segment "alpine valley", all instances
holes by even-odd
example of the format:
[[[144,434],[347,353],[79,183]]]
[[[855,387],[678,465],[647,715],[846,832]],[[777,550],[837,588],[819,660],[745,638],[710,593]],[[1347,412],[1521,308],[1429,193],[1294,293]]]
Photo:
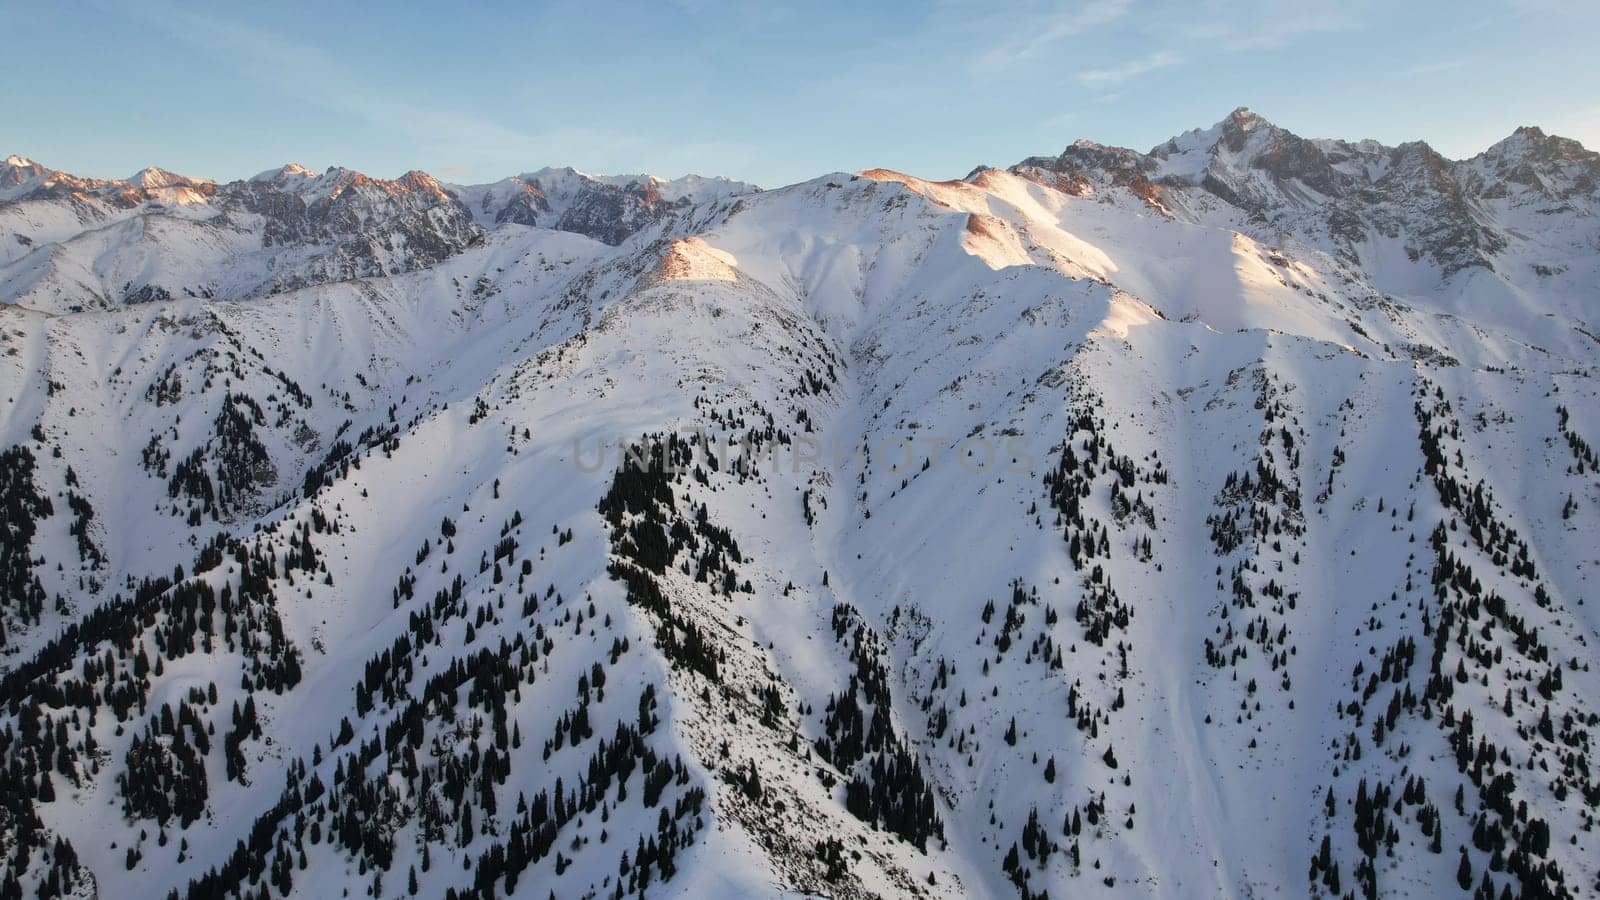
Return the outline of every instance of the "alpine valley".
[[[291,166],[223,184],[149,168],[124,181],[73,176],[14,155],[0,178],[0,897],[1015,897],[1600,896],[1600,155],[1530,126],[1460,162],[1425,145],[1302,139],[1243,109],[1144,152],[1089,143],[945,182],[875,168],[767,190],[720,178],[603,177],[550,168],[475,186]]]

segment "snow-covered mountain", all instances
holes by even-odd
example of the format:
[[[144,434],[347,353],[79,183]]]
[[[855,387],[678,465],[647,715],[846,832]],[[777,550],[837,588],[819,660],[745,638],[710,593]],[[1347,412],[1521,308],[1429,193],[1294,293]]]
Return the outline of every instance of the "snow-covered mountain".
[[[292,166],[222,185],[150,168],[123,182],[74,177],[15,156],[0,171],[0,654],[0,895],[83,896],[1077,896],[1590,896],[1600,892],[1596,734],[1600,485],[1600,156],[1529,127],[1465,162],[1426,147],[1302,139],[1242,110],[1144,153],[1089,143],[943,183],[874,169],[765,191],[720,179],[609,178],[550,168],[475,187]]]
[[[390,182],[336,166],[319,175],[295,163],[223,186],[149,167],[123,182],[77,178],[13,155],[0,172],[0,226],[8,235],[0,249],[0,301],[52,312],[69,312],[175,298],[238,299],[259,297],[312,285],[403,273],[437,264],[480,243],[487,228],[506,222],[575,232],[615,245],[636,231],[701,200],[749,192],[754,187],[722,179],[684,178],[674,182],[644,177],[594,177],[572,170],[545,170],[488,185],[451,187],[418,170]]]

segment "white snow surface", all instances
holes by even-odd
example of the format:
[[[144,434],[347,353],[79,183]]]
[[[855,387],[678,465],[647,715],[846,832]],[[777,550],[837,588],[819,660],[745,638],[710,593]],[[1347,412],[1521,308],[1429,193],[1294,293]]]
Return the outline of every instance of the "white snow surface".
[[[1556,896],[1600,893],[1593,742],[1600,691],[1600,485],[1591,448],[1600,441],[1600,227],[1595,156],[1529,130],[1442,170],[1421,149],[1306,141],[1343,180],[1313,185],[1320,167],[1277,164],[1293,137],[1244,109],[1135,158],[1146,182],[1067,153],[944,183],[877,169],[762,191],[727,179],[606,177],[548,168],[477,187],[287,166],[239,184],[330,207],[354,230],[288,234],[217,186],[150,167],[125,183],[76,179],[12,156],[0,190],[0,448],[28,448],[34,485],[53,502],[26,550],[47,602],[35,620],[4,608],[6,689],[66,684],[111,653],[112,641],[71,648],[68,665],[20,678],[51,641],[147,577],[173,575],[242,593],[236,556],[194,575],[201,548],[219,534],[275,561],[270,600],[302,677],[281,691],[251,683],[253,650],[224,641],[175,655],[158,638],[167,613],[132,622],[132,644],[155,662],[124,721],[98,693],[82,706],[45,691],[7,709],[5,729],[57,728],[74,749],[35,808],[45,833],[76,852],[68,893],[160,897],[223,865],[290,784],[335,783],[361,745],[380,744],[363,773],[400,797],[379,816],[393,846],[380,897],[464,891],[517,816],[518,800],[585,781],[598,742],[638,720],[641,691],[654,689],[661,724],[644,739],[657,756],[684,764],[657,805],[646,805],[642,772],[569,821],[503,896],[607,896],[632,884],[618,865],[692,789],[705,791],[669,880],[654,870],[649,896],[1295,896],[1353,891],[1415,897],[1454,893],[1463,856],[1472,884],[1522,890],[1505,857],[1547,825],[1549,842],[1527,857]],[[672,484],[677,512],[727,530],[739,548],[734,589],[697,577],[699,551],[684,551],[655,579],[681,620],[701,628],[720,660],[715,680],[661,648],[661,620],[607,573],[618,548],[598,507],[614,481],[621,441],[702,432],[733,458],[752,431],[779,443],[776,455],[708,468]],[[489,813],[469,780],[475,827],[429,831],[423,794],[391,767],[389,726],[452,664],[521,640],[541,649],[504,708],[518,735]],[[869,769],[830,759],[829,712],[871,657],[887,674],[882,719],[917,762],[943,833],[924,848],[851,810],[846,784]],[[151,716],[213,686],[204,812],[188,824],[130,813],[121,776]],[[317,842],[280,825],[294,897],[371,894],[375,871],[333,835],[332,815]],[[220,425],[245,397],[268,470],[212,513],[175,483],[192,452],[219,486],[236,437]],[[613,244],[553,226],[595,184],[653,192],[670,206]],[[358,682],[459,580],[464,609],[415,642],[401,693],[357,711]],[[494,747],[494,725],[463,698],[454,718],[428,713],[414,757],[424,770]],[[262,728],[240,744],[247,775],[230,779],[223,739],[248,696]],[[1387,788],[1386,828],[1368,856],[1355,800]],[[560,719],[589,695],[590,738],[544,751]],[[59,857],[54,847],[4,871],[33,893]],[[1052,503],[1051,485],[1069,451],[1079,524]],[[536,189],[538,223],[497,222],[498,211]],[[1012,858],[1032,814],[1054,852]],[[1480,496],[1492,527],[1439,484],[1438,471]],[[1444,556],[1469,566],[1477,585],[1434,584]],[[1460,766],[1449,736],[1470,711],[1472,765]],[[1504,774],[1516,813],[1502,817],[1485,785]],[[1091,630],[1108,585],[1126,617]],[[355,461],[306,482],[342,441]],[[1513,842],[1498,853],[1473,839],[1481,821]],[[1283,485],[1269,498],[1236,489],[1244,475]],[[270,872],[229,889],[284,894]],[[319,567],[290,571],[303,532]],[[1314,866],[1326,836],[1339,891]],[[71,496],[89,502],[86,557]],[[1451,695],[1428,694],[1434,654]],[[1074,564],[1073,536],[1104,543]],[[843,872],[818,858],[837,839]],[[0,748],[9,764],[36,744]]]

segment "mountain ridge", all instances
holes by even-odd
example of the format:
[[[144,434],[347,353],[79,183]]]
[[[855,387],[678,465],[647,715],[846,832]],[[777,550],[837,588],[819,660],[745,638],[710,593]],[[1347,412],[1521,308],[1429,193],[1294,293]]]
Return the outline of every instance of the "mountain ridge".
[[[1198,127],[1174,136],[1143,153],[1148,157],[1188,136],[1221,131],[1231,124],[1237,129],[1246,124],[1251,128],[1262,128],[1311,143],[1373,148],[1388,151],[1411,145],[1428,146],[1425,140],[1409,141],[1392,146],[1370,139],[1352,141],[1327,138],[1303,138],[1275,124],[1250,107],[1240,106],[1210,127]],[[730,182],[753,189],[756,185],[720,176],[704,176],[691,173],[677,178],[669,178],[645,173],[609,175],[594,174],[569,166],[556,166],[518,173],[506,177],[529,179],[545,174],[564,172],[618,184],[641,181],[672,184],[696,179]],[[1448,160],[1458,164],[1494,154],[1496,150],[1521,138],[1528,138],[1540,144],[1557,146],[1580,156],[1591,156],[1595,153],[1573,139],[1547,133],[1538,125],[1517,126],[1510,134],[1471,156]],[[74,175],[48,167],[24,156],[11,154],[5,164],[12,167],[36,166],[46,172],[69,176],[80,181],[110,183],[119,180]],[[295,162],[241,180],[271,180],[272,176],[287,171],[297,174],[316,174],[312,170]],[[193,178],[151,166],[125,180],[131,183],[144,171],[152,171],[194,182],[226,183],[207,178]],[[1130,148],[1101,144],[1087,137],[1074,140],[1073,145],[1121,150]],[[365,178],[381,181],[386,180],[333,165],[330,169],[353,172]],[[416,173],[428,176],[426,170],[411,170],[391,180],[398,181],[406,174]],[[495,182],[453,186],[459,187],[485,187]]]
[[[1594,896],[1599,890],[1595,533],[1600,526],[1600,332],[1592,154],[1527,132],[1448,166],[1422,148],[1291,140],[1246,116],[1204,137],[1142,152],[1089,145],[944,182],[878,169],[749,193],[724,184],[603,183],[569,170],[537,170],[467,191],[418,174],[386,182],[343,170],[282,169],[208,189],[151,174],[159,198],[88,180],[0,211],[0,895],[277,896],[978,896]]]

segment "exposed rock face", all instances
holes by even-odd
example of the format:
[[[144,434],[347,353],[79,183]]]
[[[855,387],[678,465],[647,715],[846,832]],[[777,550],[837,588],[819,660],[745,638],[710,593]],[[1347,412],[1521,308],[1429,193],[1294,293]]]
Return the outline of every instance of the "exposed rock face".
[[[550,206],[544,194],[538,187],[519,178],[514,178],[507,181],[513,182],[520,188],[511,199],[493,213],[495,224],[510,223],[536,227],[550,213]]]
[[[1511,197],[1513,187],[1520,187],[1525,196],[1550,201],[1581,201],[1593,198],[1600,183],[1600,154],[1586,149],[1576,141],[1546,134],[1538,127],[1522,126],[1510,136],[1464,164],[1468,191],[1476,195],[1489,198]]]
[[[644,176],[607,178],[565,169],[547,169],[487,185],[447,186],[419,170],[388,181],[336,166],[320,174],[295,164],[222,185],[150,167],[125,180],[86,179],[59,172],[22,157],[11,157],[0,171],[0,221],[15,235],[0,252],[0,266],[16,262],[17,270],[0,274],[0,300],[55,311],[183,296],[243,298],[329,282],[402,273],[436,265],[482,240],[486,230],[506,224],[570,231],[613,245],[702,197],[747,192],[756,188],[720,179],[687,178],[671,183]]]
[[[703,179],[693,176],[669,182],[647,176],[595,177],[569,168],[547,169],[508,178],[490,185],[454,187],[448,189],[472,210],[479,223],[513,223],[579,233],[614,246],[646,227],[703,199],[753,191],[754,187],[720,179]]]
[[[1057,158],[1031,157],[1012,170],[1038,179],[1045,171],[1058,177],[1050,180],[1052,186],[1079,195],[1091,185],[1125,187],[1157,208],[1161,208],[1162,189],[1150,180],[1158,168],[1156,161],[1147,156],[1124,148],[1110,147],[1081,139],[1070,146]]]
[[[0,168],[0,195],[3,195],[36,178],[45,174],[47,170],[41,165],[31,160],[15,155],[7,158],[4,166]]]
[[[77,177],[13,155],[0,168],[0,221],[14,234],[0,249],[0,300],[52,310],[180,296],[251,297],[319,283],[407,272],[436,265],[482,240],[486,231],[507,224],[577,233],[613,246],[694,204],[756,190],[747,184],[692,176],[672,182],[644,176],[592,176],[570,168],[544,169],[481,185],[446,185],[418,170],[389,181],[335,166],[320,174],[293,164],[245,180],[219,184],[150,167],[123,181]],[[1191,221],[1222,213],[1237,216],[1238,227],[1268,242],[1288,238],[1326,244],[1350,265],[1365,265],[1393,244],[1408,260],[1434,264],[1443,280],[1472,269],[1494,270],[1512,241],[1529,239],[1529,225],[1507,219],[1526,212],[1585,247],[1589,230],[1566,222],[1596,219],[1600,156],[1569,140],[1527,126],[1472,159],[1452,162],[1421,141],[1390,147],[1373,142],[1301,138],[1242,107],[1211,127],[1183,133],[1146,153],[1079,140],[1054,157],[1030,157],[1009,170],[1065,194],[1107,196],[1123,188],[1158,213]],[[48,209],[48,226],[18,211]],[[140,222],[140,227],[104,230],[103,225]]]
[[[1079,141],[1055,158],[1030,157],[1012,170],[1039,180],[1048,172],[1053,186],[1101,184],[1128,188],[1159,210],[1179,214],[1208,207],[1203,193],[1240,212],[1245,222],[1313,240],[1331,237],[1345,256],[1354,262],[1375,238],[1400,239],[1412,259],[1426,258],[1437,264],[1445,277],[1475,267],[1492,268],[1511,236],[1489,201],[1589,216],[1597,209],[1596,186],[1600,181],[1600,156],[1573,142],[1527,126],[1472,160],[1450,161],[1422,141],[1388,147],[1369,141],[1305,139],[1271,123],[1244,107],[1210,128],[1187,132],[1145,153]]]
[[[375,180],[356,172],[339,169],[320,176],[294,171],[272,179],[230,183],[219,189],[217,203],[226,224],[249,228],[244,216],[255,217],[264,247],[317,248],[301,268],[279,274],[270,284],[273,290],[350,278],[399,273],[432,265],[457,253],[482,237],[469,212],[430,176],[413,170],[395,181]]]
[[[608,185],[588,185],[557,222],[557,229],[584,234],[615,246],[642,226],[661,218],[667,211],[687,203],[672,204],[664,200],[651,185],[631,184],[619,188]]]

